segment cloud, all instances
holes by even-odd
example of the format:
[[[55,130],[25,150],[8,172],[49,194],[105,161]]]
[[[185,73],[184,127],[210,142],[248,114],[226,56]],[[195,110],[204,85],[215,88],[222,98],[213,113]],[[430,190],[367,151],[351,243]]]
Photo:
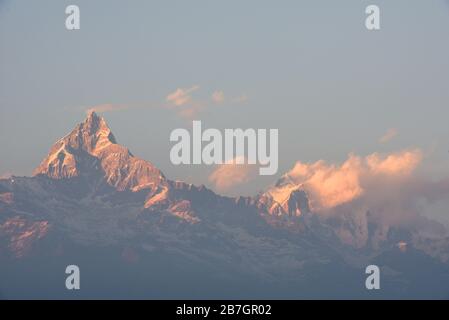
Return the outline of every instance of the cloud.
[[[225,99],[224,92],[222,91],[214,91],[212,95],[212,101],[215,103],[220,104],[218,103],[223,103]]]
[[[377,153],[372,154],[364,158],[353,154],[349,155],[348,159],[341,165],[329,164],[321,160],[311,164],[297,162],[292,170],[287,173],[287,177],[297,185],[301,184],[310,192],[311,204],[316,210],[324,210],[336,207],[354,201],[369,192],[373,191],[372,188],[382,188],[382,186],[387,186],[395,181],[404,181],[411,176],[422,160],[422,154],[420,150],[407,150],[402,152],[386,155],[381,155]]]
[[[201,109],[200,106],[201,105],[196,105],[187,108],[183,108],[183,109],[177,111],[177,114],[183,118],[185,118],[191,120],[197,118],[197,115]]]
[[[428,178],[418,169],[423,159],[423,153],[418,149],[414,149],[383,155],[376,153],[363,157],[351,154],[346,161],[341,164],[329,164],[322,160],[312,163],[296,163],[293,169],[283,177],[283,181],[290,181],[295,185],[301,185],[308,194],[312,210],[324,218],[337,217],[343,217],[348,214],[354,216],[359,220],[364,222],[371,221],[383,226],[398,226],[413,226],[421,232],[429,232],[434,235],[440,232],[445,232],[441,225],[432,221],[427,218],[428,210],[433,204],[442,203],[449,198],[449,178],[444,178],[438,181]],[[385,233],[380,237],[384,237]]]
[[[422,160],[422,152],[419,150],[412,150],[410,151],[404,151],[399,153],[391,154],[386,156],[382,156],[377,153],[372,154],[368,156],[365,160],[371,174],[382,174],[394,176],[407,176],[411,174],[418,166]]]
[[[187,88],[179,88],[177,89],[166,97],[166,101],[168,104],[166,107],[170,109],[174,109],[179,116],[189,119],[193,119],[197,116],[199,112],[203,110],[205,106],[204,103],[194,100],[191,94],[201,88],[197,85]]]
[[[98,113],[102,113],[116,111],[121,111],[129,109],[131,109],[131,106],[127,105],[113,104],[99,104],[101,105],[97,105],[89,107],[86,109],[86,113],[88,113],[92,111],[94,111]]]
[[[398,130],[394,128],[390,128],[379,140],[379,142],[383,144],[388,142],[390,141],[398,135]]]
[[[227,191],[236,186],[244,184],[250,181],[254,178],[257,173],[256,165],[240,164],[235,164],[239,162],[247,163],[246,159],[240,156],[228,161],[224,164],[218,166],[210,175],[208,179],[215,187],[219,191]]]
[[[200,86],[196,85],[189,88],[179,88],[167,95],[165,107],[175,111],[180,116],[190,120],[198,117],[198,115],[206,110],[210,106],[223,104],[225,101],[231,104],[240,104],[246,102],[248,98],[245,94],[234,98],[227,99],[223,90],[217,90],[213,91],[209,98],[197,99],[192,94],[200,90]]]
[[[166,101],[178,107],[183,106],[191,102],[192,98],[191,93],[197,91],[200,87],[196,85],[189,88],[179,88],[177,89],[166,97]]]

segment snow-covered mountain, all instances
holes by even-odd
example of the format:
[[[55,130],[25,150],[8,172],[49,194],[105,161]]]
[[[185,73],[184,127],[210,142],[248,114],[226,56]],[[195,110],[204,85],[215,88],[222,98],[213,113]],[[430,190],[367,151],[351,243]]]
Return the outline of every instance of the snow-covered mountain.
[[[119,191],[129,190],[136,191],[143,189],[153,189],[167,182],[162,173],[149,162],[136,157],[126,148],[116,143],[114,136],[103,118],[98,116],[95,112],[91,111],[84,122],[79,124],[72,132],[55,143],[51,149],[49,154],[34,172],[35,176],[44,175],[54,179],[63,179],[84,176],[97,175],[101,169],[104,181]]]
[[[311,207],[307,187],[290,179],[287,174],[265,192],[256,196],[231,198],[218,195],[205,187],[167,179],[153,164],[137,157],[118,143],[104,119],[92,111],[73,131],[53,145],[48,155],[36,169],[32,177],[13,177],[0,180],[0,259],[4,269],[0,276],[0,293],[4,296],[23,296],[20,285],[32,283],[36,274],[51,279],[45,294],[36,291],[39,286],[28,289],[30,297],[49,296],[68,293],[58,290],[58,271],[63,265],[80,264],[90,271],[92,287],[86,296],[111,297],[110,292],[101,283],[99,274],[106,268],[120,289],[137,290],[136,297],[346,297],[364,296],[364,266],[375,262],[384,267],[387,281],[385,297],[416,296],[430,292],[439,297],[449,294],[449,239],[442,237],[436,239],[424,238],[412,227],[400,228],[382,224],[371,218],[369,210],[361,212],[345,212],[331,218],[316,215]],[[432,271],[435,279],[430,287],[415,292],[416,276]],[[19,269],[30,276],[15,281]],[[412,258],[419,270],[406,267]],[[198,291],[192,292],[193,285]]]

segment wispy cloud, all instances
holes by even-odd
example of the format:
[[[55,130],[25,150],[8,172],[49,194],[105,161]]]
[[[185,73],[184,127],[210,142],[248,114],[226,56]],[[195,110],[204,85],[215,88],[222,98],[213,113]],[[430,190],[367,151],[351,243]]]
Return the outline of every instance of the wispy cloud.
[[[248,100],[246,95],[241,95],[234,98],[227,99],[223,90],[216,90],[206,95],[204,93],[201,98],[199,85],[192,85],[194,86],[183,88],[178,88],[167,95],[164,100],[157,103],[122,104],[108,103],[101,104],[90,106],[82,106],[77,108],[86,112],[94,111],[100,113],[123,111],[132,109],[157,108],[163,108],[174,111],[179,116],[190,120],[198,117],[200,113],[206,111],[210,106],[227,104],[241,104]]]
[[[198,117],[199,114],[207,110],[211,105],[222,105],[226,103],[228,105],[245,103],[249,99],[245,94],[232,98],[227,98],[223,90],[218,90],[218,89],[207,95],[203,94],[201,99],[199,84],[186,88],[178,88],[174,91],[168,94],[165,100],[165,107],[169,109],[174,110],[176,114],[184,118],[191,119]]]
[[[379,140],[379,142],[383,144],[388,142],[395,138],[398,134],[398,130],[394,128],[390,128]]]
[[[256,165],[240,164],[236,163],[248,163],[244,157],[240,156],[226,162],[225,164],[219,165],[216,168],[209,176],[208,180],[213,184],[216,190],[223,192],[229,191],[231,188],[247,183],[253,179],[257,174],[257,170]]]
[[[192,102],[192,98],[191,94],[196,91],[200,88],[198,85],[196,85],[189,88],[179,88],[177,89],[166,97],[166,101],[169,103],[173,104],[175,106],[184,106]]]
[[[170,109],[174,109],[178,115],[184,118],[191,119],[195,118],[200,111],[205,107],[205,104],[193,98],[192,93],[200,89],[200,88],[197,84],[189,88],[178,88],[173,92],[167,95],[166,100],[166,107]]]
[[[134,107],[130,105],[120,104],[115,104],[105,103],[107,104],[103,104],[92,106],[85,108],[87,113],[94,111],[98,113],[103,113],[110,112],[127,110],[132,108]]]

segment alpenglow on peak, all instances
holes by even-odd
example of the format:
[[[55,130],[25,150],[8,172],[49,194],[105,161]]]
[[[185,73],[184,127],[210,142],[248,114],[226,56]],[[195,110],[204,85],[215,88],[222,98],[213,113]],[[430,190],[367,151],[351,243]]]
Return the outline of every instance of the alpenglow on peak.
[[[77,125],[70,133],[56,142],[52,147],[48,155],[34,171],[34,175],[45,175],[53,179],[67,179],[82,176],[90,176],[96,174],[101,174],[107,183],[119,190],[129,190],[136,191],[148,188],[156,188],[160,183],[165,184],[165,178],[161,172],[149,162],[134,156],[126,147],[119,145],[104,118],[98,115],[93,111],[89,111],[85,120]]]

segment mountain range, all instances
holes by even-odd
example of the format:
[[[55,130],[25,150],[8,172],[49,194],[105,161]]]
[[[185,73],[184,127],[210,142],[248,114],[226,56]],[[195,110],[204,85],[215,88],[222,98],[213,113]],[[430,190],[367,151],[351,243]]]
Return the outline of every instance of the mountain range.
[[[417,225],[396,225],[377,220],[369,208],[361,211],[342,210],[338,215],[324,216],[314,211],[306,186],[297,182],[287,173],[265,191],[252,197],[228,197],[219,195],[205,187],[169,179],[151,163],[135,156],[125,147],[119,144],[104,119],[91,111],[85,120],[52,146],[48,155],[35,170],[32,177],[12,177],[0,180],[0,296],[10,298],[273,298],[449,298],[449,238],[444,226],[430,220],[425,222],[442,231],[437,236],[424,234]],[[75,292],[66,290],[64,269],[71,264],[80,266],[82,289]],[[365,267],[376,263],[381,269],[381,290],[370,291],[365,288]]]

